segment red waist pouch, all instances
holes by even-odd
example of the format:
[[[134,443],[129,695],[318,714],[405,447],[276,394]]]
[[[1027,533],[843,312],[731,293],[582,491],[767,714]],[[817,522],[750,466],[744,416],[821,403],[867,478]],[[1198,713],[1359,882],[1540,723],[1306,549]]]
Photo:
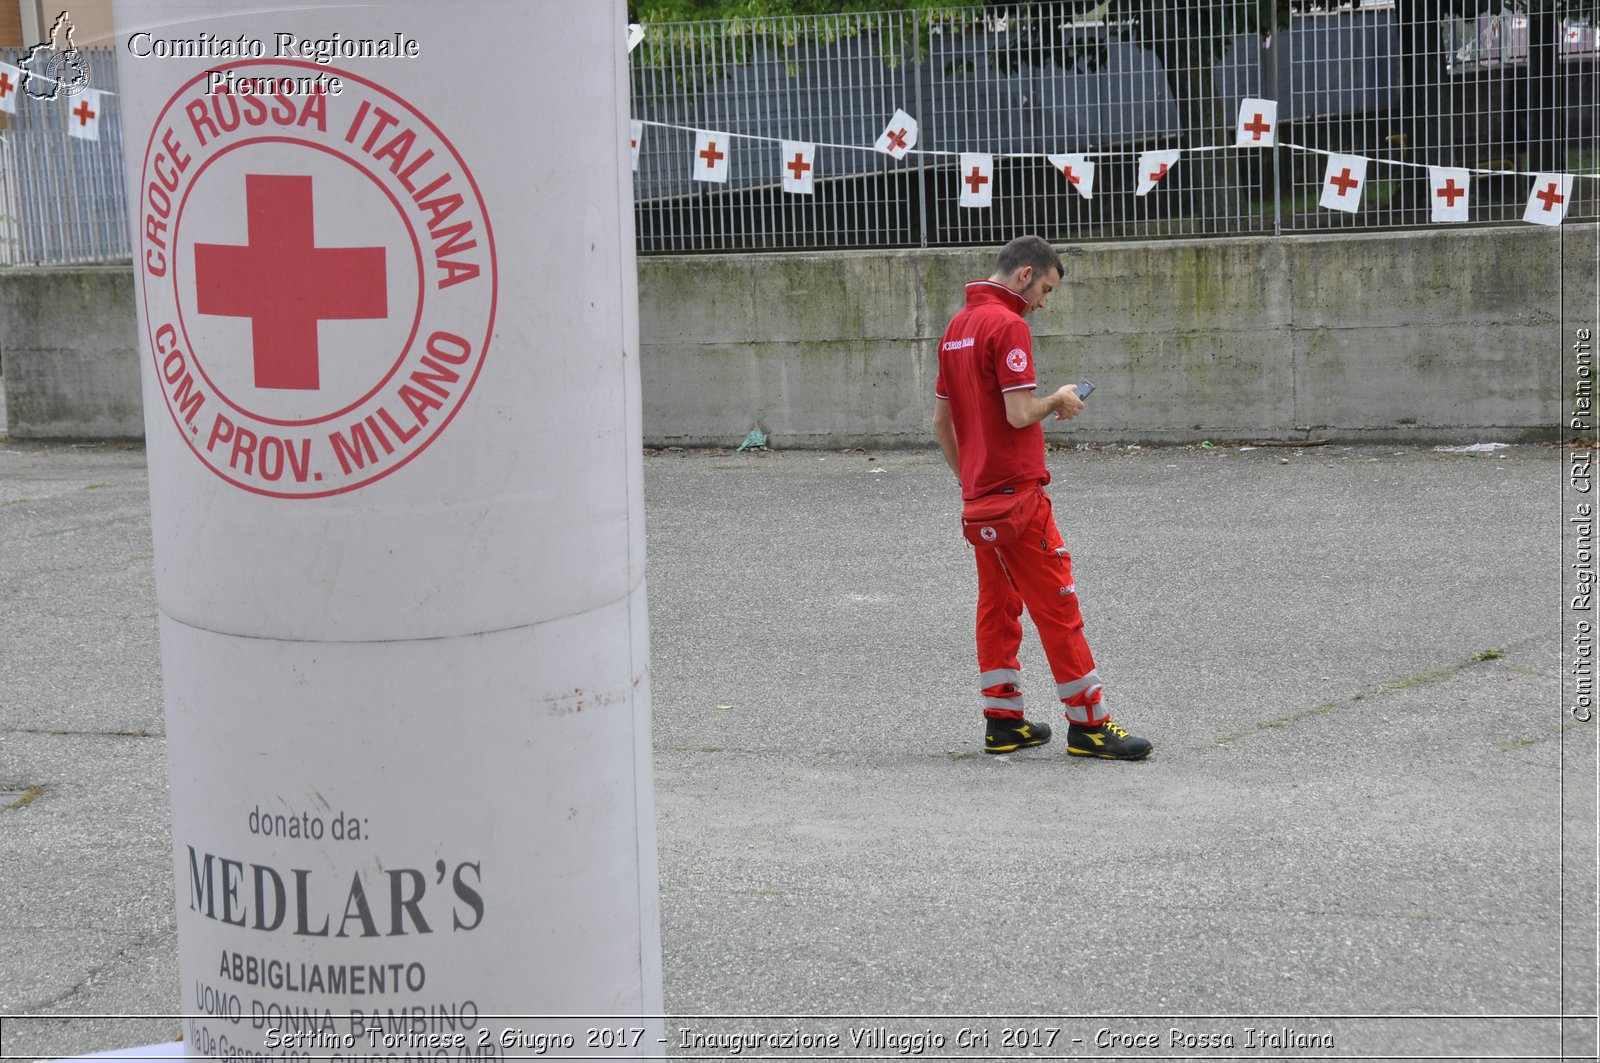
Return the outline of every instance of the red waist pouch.
[[[963,533],[966,539],[976,546],[1002,546],[1016,542],[1038,505],[1039,492],[1033,488],[1009,488],[967,501],[964,506],[962,517]]]

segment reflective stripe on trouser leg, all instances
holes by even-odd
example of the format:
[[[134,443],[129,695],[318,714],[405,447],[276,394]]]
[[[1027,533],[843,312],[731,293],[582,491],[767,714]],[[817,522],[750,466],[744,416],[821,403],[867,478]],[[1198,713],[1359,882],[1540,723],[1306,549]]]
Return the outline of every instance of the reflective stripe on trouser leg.
[[[980,677],[981,688],[981,703],[986,715],[991,715],[990,710],[996,710],[992,715],[1008,717],[1021,717],[1025,708],[1021,686],[1022,676],[1020,669],[992,669],[982,673]]]
[[[991,695],[986,693],[980,700],[986,717],[1001,718],[1021,718],[1024,714],[1025,709],[1023,694],[1019,691],[1009,695]]]
[[[980,688],[986,688],[1008,684],[1014,685],[1020,688],[1022,681],[1022,674],[1019,668],[997,668],[983,671],[980,676]]]
[[[1022,636],[1021,616],[1024,604],[994,550],[990,548],[976,549],[978,596],[976,616],[976,647],[980,672],[981,706],[986,717],[1021,717],[1023,708],[1020,664],[1017,656]]]
[[[1103,705],[1102,684],[1098,672],[1092,669],[1089,673],[1077,680],[1057,684],[1057,695],[1064,704],[1067,719],[1072,722],[1092,726],[1102,723],[1109,716]]]
[[[1071,694],[1061,694],[1069,721],[1093,726],[1107,718],[1093,656],[1083,632],[1083,622],[1070,559],[1053,518],[1053,508],[1046,497],[1016,543],[994,549],[1015,593],[1021,598],[1038,632],[1059,689],[1073,687]]]

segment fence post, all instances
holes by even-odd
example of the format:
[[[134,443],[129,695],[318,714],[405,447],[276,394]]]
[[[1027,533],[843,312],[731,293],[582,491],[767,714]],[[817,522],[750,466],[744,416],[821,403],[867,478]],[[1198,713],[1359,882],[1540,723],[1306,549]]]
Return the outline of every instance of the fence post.
[[[1279,76],[1278,49],[1283,49],[1287,61],[1293,62],[1287,51],[1291,37],[1287,22],[1279,34],[1275,14],[1270,39],[1272,53],[1268,64],[1271,88],[1271,98],[1278,103],[1279,113],[1274,132],[1270,158],[1274,216],[1274,236],[1283,236],[1282,211],[1282,176],[1281,172],[1283,115],[1290,112],[1281,94],[1281,85]]]
[[[65,227],[67,244],[65,250],[69,261],[81,261],[85,260],[85,208],[84,201],[89,191],[81,186],[78,162],[78,145],[70,134],[70,118],[64,121],[61,149],[65,169],[64,186],[69,192],[63,198],[63,222]]]
[[[920,42],[920,13],[914,9],[911,13],[912,23],[912,45],[910,52],[912,66],[914,115],[925,131],[927,127],[924,103],[921,65],[923,59]],[[917,197],[919,213],[919,235],[920,247],[925,248],[929,247],[926,172],[925,154],[920,147],[917,153]],[[919,136],[919,144],[925,142]]]
[[[12,166],[8,140],[0,134],[0,265],[12,265],[16,263],[16,229],[17,221],[13,207]]]

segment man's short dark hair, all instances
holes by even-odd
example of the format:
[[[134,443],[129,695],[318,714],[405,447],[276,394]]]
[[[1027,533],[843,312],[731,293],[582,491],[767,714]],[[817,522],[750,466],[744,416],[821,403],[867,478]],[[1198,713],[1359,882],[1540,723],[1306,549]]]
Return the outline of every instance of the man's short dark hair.
[[[1061,258],[1046,240],[1036,235],[1027,235],[1012,240],[1002,248],[997,261],[996,274],[1003,276],[1008,276],[1024,266],[1032,266],[1037,274],[1042,274],[1053,268],[1063,278],[1065,271]]]

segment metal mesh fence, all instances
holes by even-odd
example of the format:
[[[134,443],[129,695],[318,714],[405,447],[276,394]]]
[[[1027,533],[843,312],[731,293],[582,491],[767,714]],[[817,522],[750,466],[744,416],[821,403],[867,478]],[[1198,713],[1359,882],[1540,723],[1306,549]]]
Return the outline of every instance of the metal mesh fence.
[[[1020,3],[1015,11],[903,12],[650,25],[630,57],[638,247],[644,253],[991,245],[1030,231],[1060,243],[1126,238],[1238,236],[1517,222],[1558,204],[1568,222],[1600,218],[1600,29],[1588,17],[1542,5],[1475,15],[1450,0],[1296,4],[1285,27],[1249,25],[1250,2],[1129,1],[1094,8],[1123,18],[1085,19],[1082,3]],[[22,100],[16,114],[0,114],[0,264],[111,261],[130,257],[114,57],[110,48],[80,50],[103,105],[98,141],[67,136],[72,100]],[[1276,106],[1271,135],[1240,147],[1237,128],[1245,100]],[[915,122],[915,144],[897,158],[875,147],[898,110]],[[717,160],[721,181],[700,180],[707,157]],[[982,191],[981,206],[964,205],[963,190]]]
[[[994,244],[1026,231],[1059,241],[1289,233],[1519,222],[1551,176],[1566,175],[1565,218],[1586,221],[1598,216],[1600,31],[1584,16],[1549,9],[1462,15],[1448,2],[1295,4],[1286,26],[1248,25],[1251,4],[1159,0],[1097,7],[1124,19],[1083,20],[1081,3],[1038,3],[937,16],[918,12],[650,26],[632,58],[634,116],[644,124],[636,187],[641,252]],[[697,130],[723,132],[732,174],[723,184],[694,179]],[[898,160],[873,149],[874,141],[898,108],[917,118],[921,131],[914,151]],[[784,190],[779,157],[789,142],[816,143],[808,194]],[[1276,127],[1262,145],[1239,146],[1237,126],[1247,99],[1276,105]],[[981,207],[963,206],[962,184],[971,178],[990,193]],[[1461,210],[1438,214],[1441,195]]]
[[[653,250],[773,249],[798,246],[858,247],[915,245],[920,228],[915,187],[921,170],[869,149],[886,119],[915,96],[915,68],[904,52],[915,36],[915,16],[904,12],[652,26],[631,56],[633,115],[641,123],[635,185],[640,246]],[[785,194],[781,187],[784,139],[815,145],[809,163],[815,181],[811,195]],[[711,190],[710,182],[696,181],[698,131],[715,132],[717,149],[725,153],[726,179]]]
[[[113,94],[99,96],[98,140],[81,139],[68,134],[74,109],[84,98],[63,92],[54,100],[19,98],[15,114],[0,113],[0,255],[0,264],[61,264],[115,261],[131,257],[123,167],[121,115]],[[116,78],[114,51],[108,47],[79,49],[77,57],[88,73],[88,84],[102,91],[114,89]],[[3,58],[14,65],[21,57],[9,54]]]
[[[1600,42],[1585,16],[1561,14],[1548,6],[1536,11],[1453,14],[1449,5],[1421,3],[1306,13],[1295,20],[1285,54],[1288,112],[1279,111],[1283,137],[1298,147],[1289,155],[1283,228],[1290,232],[1435,225],[1435,207],[1458,206],[1465,210],[1450,223],[1488,224],[1521,221],[1552,174],[1572,176],[1566,219],[1591,220],[1598,216],[1595,175],[1600,174],[1600,102]],[[1319,202],[1334,154],[1367,160],[1366,181],[1356,210],[1325,210]]]

